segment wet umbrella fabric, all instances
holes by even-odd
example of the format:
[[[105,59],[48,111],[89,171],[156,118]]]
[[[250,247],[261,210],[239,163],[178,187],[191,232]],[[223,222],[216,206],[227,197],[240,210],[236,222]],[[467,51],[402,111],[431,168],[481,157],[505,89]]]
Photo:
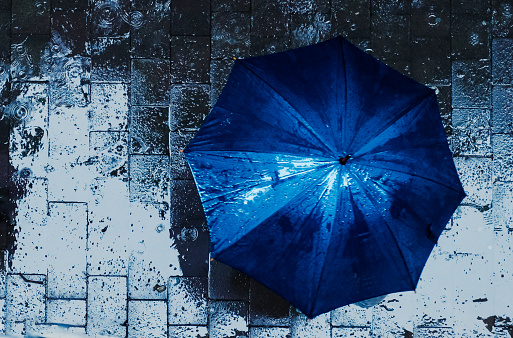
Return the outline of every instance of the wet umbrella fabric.
[[[281,295],[309,317],[349,304],[389,293],[415,289],[426,260],[450,217],[465,195],[458,177],[447,142],[434,91],[393,70],[360,50],[341,37],[321,43],[285,52],[236,61],[223,92],[203,125],[184,151],[198,188],[210,232],[212,257],[242,271]]]

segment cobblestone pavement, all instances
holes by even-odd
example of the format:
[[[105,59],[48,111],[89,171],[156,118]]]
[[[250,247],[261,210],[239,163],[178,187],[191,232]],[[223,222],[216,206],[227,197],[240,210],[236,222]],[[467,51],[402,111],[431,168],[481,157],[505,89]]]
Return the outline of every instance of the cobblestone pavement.
[[[253,338],[308,337],[513,337],[513,201],[513,0],[477,0],[0,0],[0,222],[2,253],[0,279],[0,332],[10,335],[32,333],[48,336],[59,332],[120,337],[249,337]],[[239,272],[208,258],[208,236],[199,198],[181,151],[217,99],[235,58],[260,55],[315,43],[340,34],[392,67],[436,89],[446,129],[467,196],[442,235],[425,268],[416,292],[393,294],[369,310],[350,305],[309,320],[272,292]]]

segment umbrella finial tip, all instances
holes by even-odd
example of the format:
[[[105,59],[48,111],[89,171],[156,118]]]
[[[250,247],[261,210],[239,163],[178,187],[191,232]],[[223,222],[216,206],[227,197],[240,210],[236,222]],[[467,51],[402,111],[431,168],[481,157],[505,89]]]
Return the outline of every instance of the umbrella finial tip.
[[[351,155],[345,155],[344,157],[340,157],[339,160],[338,160],[341,165],[345,165],[347,162],[351,157]]]

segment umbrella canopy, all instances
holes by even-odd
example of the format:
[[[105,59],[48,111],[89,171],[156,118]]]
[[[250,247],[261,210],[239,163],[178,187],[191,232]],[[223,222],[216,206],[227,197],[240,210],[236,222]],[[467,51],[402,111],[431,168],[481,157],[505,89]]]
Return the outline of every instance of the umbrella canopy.
[[[222,94],[196,135],[184,150],[200,194],[210,232],[212,257],[242,271],[281,295],[310,318],[341,306],[389,293],[415,289],[424,265],[445,225],[465,195],[456,171],[443,128],[435,92],[390,68],[339,36],[323,43],[275,54],[236,61]]]

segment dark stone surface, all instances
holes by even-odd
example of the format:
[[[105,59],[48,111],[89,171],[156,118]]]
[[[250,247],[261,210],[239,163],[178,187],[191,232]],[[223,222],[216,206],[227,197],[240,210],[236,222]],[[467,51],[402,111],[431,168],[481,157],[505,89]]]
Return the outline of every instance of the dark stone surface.
[[[513,84],[513,39],[494,39],[492,43],[492,80],[493,84],[508,85]]]
[[[452,15],[452,55],[454,60],[476,60],[489,58],[490,42],[490,21],[480,15],[473,13],[458,13]]]
[[[132,59],[131,78],[131,101],[132,105],[165,105],[169,104],[169,61],[162,59]]]
[[[22,35],[12,34],[11,39],[11,76],[14,81],[47,81],[49,80],[51,60],[50,51],[50,35]]]
[[[257,36],[284,36],[288,34],[289,20],[288,0],[252,0],[252,12],[253,16],[252,21],[252,27],[251,34]]]
[[[241,58],[249,56],[250,48],[250,38],[251,18],[250,13],[244,12],[231,12],[224,11],[222,12],[214,12],[212,16],[212,39],[211,56],[213,59],[226,58]]]
[[[169,132],[168,123],[169,107],[157,107],[133,106],[130,111],[130,154],[140,154],[167,155],[169,152]]]
[[[213,11],[250,11],[251,7],[251,3],[250,0],[211,0],[211,7]]]
[[[92,0],[91,4],[92,36],[117,36],[129,33],[130,11],[130,5],[129,0]]]
[[[493,1],[492,6],[493,13],[492,16],[492,20],[493,24],[492,31],[494,37],[504,37],[513,38],[513,0],[502,0],[500,1]]]
[[[490,62],[485,60],[483,61],[467,61],[453,62],[452,71],[452,102],[453,108],[489,108],[491,103],[491,87],[490,83],[491,75]]]
[[[450,84],[451,80],[450,39],[432,38],[418,38],[412,41],[411,50],[411,76],[416,80],[422,83],[428,84],[445,85]]]
[[[250,278],[245,274],[227,265],[215,260],[210,260],[209,281],[209,298],[217,300],[240,300],[249,301],[249,292]]]
[[[370,4],[370,0],[351,0],[347,1],[341,0],[332,0],[332,7],[331,15],[332,21],[332,32],[334,35],[339,34],[349,38],[359,38],[370,39],[371,35]]]
[[[251,278],[250,288],[249,325],[262,326],[288,326],[290,323],[290,303],[260,283],[252,279]]]
[[[170,32],[169,34],[170,25],[169,7],[163,7],[162,9],[149,11],[142,11],[132,12],[133,22],[131,26],[131,55],[134,57],[146,57],[169,58],[170,52]]]
[[[50,1],[17,0],[12,2],[12,27],[13,33],[20,34],[50,34]]]
[[[170,139],[170,152],[171,158],[170,169],[171,179],[180,179],[191,180],[193,179],[192,174],[183,154],[183,150],[196,133],[192,132],[178,131],[176,132],[171,132],[169,137]]]
[[[373,15],[371,18],[373,33],[371,39],[371,43],[374,56],[383,61],[395,60],[408,61],[410,58],[410,44],[408,31],[409,23],[409,16],[403,15]]]
[[[130,39],[126,36],[120,37],[97,37],[92,40],[92,81],[113,82],[129,82],[130,78],[130,56],[129,52],[130,44]]]
[[[0,62],[5,63],[10,63],[10,44],[11,16],[11,12],[7,10],[0,10]]]
[[[181,85],[171,85],[171,97],[169,126],[171,131],[184,130],[193,130],[200,127],[208,113],[210,108],[209,104],[210,86],[206,85],[187,84]]]
[[[210,54],[210,37],[203,36],[199,37],[188,37],[174,36],[171,40],[171,68],[170,73],[171,83],[209,83]]]
[[[428,37],[449,38],[450,36],[451,21],[450,8],[450,0],[426,0],[424,1],[413,1],[411,7],[411,34],[415,37]]]
[[[73,9],[84,10],[89,8],[89,0],[52,0],[52,3],[53,9]]]
[[[84,56],[90,54],[89,41],[89,36],[88,13],[82,10],[55,10],[52,14],[51,37],[52,35],[52,52],[55,54],[62,54],[66,56],[80,55]]]
[[[210,0],[197,0],[193,1],[187,0],[173,0],[171,4],[171,35],[210,35]]]

